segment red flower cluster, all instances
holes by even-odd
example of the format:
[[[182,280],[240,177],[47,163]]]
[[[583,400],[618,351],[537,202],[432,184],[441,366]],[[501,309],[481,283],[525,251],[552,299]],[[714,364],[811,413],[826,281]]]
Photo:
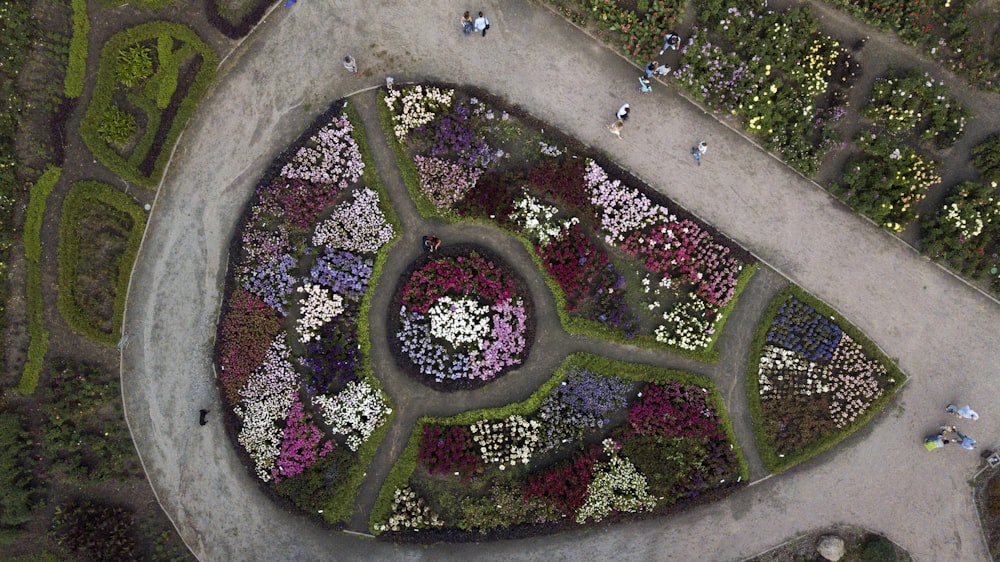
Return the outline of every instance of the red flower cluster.
[[[483,460],[473,439],[472,434],[468,426],[452,426],[448,428],[432,425],[424,425],[418,453],[418,460],[427,469],[429,474],[436,474],[447,475],[457,472],[461,474],[463,481],[468,480],[473,475],[482,471],[483,465]]]
[[[593,286],[608,262],[608,256],[596,247],[579,224],[575,224],[556,238],[551,239],[544,247],[536,247],[536,251],[541,258],[548,272],[562,288],[566,298],[566,310],[571,312],[577,309],[582,300],[591,294]]]
[[[231,404],[236,404],[239,398],[238,394],[246,382],[249,376],[263,361],[267,350],[280,329],[280,320],[276,312],[263,301],[246,290],[239,288],[232,293],[229,302],[229,311],[224,317],[221,328],[220,361],[222,369],[219,376],[227,398]]]
[[[468,256],[450,257],[443,257],[430,260],[411,275],[403,290],[402,303],[410,311],[424,314],[440,298],[448,294],[457,295],[474,294],[485,301],[492,303],[511,298],[516,292],[515,281],[500,267],[472,251]]]
[[[523,489],[524,498],[536,497],[555,507],[568,518],[574,518],[578,509],[582,506],[587,496],[589,485],[593,477],[593,469],[596,464],[600,449],[596,448],[591,449],[575,458],[557,465],[546,473],[529,478],[527,485]]]
[[[708,400],[709,394],[700,387],[687,385],[672,381],[661,384],[650,384],[644,389],[641,397],[630,408],[628,416],[629,429],[625,431],[624,438],[630,438],[636,436],[690,437],[723,440],[727,438],[718,420],[717,414]]]

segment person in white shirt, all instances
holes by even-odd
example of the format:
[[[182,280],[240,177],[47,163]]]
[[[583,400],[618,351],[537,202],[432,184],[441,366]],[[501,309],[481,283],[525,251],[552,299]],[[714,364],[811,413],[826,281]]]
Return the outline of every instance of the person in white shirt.
[[[474,22],[474,27],[476,31],[481,31],[483,37],[485,37],[487,28],[489,30],[489,22],[487,18],[483,15],[483,12],[478,12],[478,16]]]

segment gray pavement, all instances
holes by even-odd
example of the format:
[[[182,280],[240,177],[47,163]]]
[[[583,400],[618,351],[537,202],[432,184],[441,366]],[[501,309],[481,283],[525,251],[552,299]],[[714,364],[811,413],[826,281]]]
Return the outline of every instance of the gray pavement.
[[[967,481],[980,463],[979,455],[961,449],[924,452],[919,438],[944,420],[942,409],[947,402],[971,400],[983,418],[967,428],[983,448],[998,445],[1000,415],[990,411],[985,397],[1000,395],[998,364],[1000,306],[853,213],[660,83],[641,99],[634,89],[636,69],[539,4],[518,0],[488,3],[482,8],[492,23],[486,38],[461,36],[457,21],[465,6],[442,0],[419,2],[304,1],[278,10],[223,64],[218,81],[181,140],[157,198],[131,282],[124,330],[130,338],[121,358],[126,415],[154,490],[185,541],[201,560],[438,559],[580,559],[735,560],[758,553],[800,532],[844,522],[884,533],[920,560],[987,560]],[[470,84],[495,92],[601,151],[748,248],[766,263],[830,304],[884,348],[912,378],[890,411],[833,450],[782,475],[766,479],[721,502],[662,519],[489,545],[394,546],[321,528],[302,516],[285,512],[267,498],[238,459],[220,423],[197,426],[198,408],[222,409],[215,389],[211,355],[229,242],[235,222],[263,169],[330,101],[379,84],[388,73],[399,81],[432,80]],[[611,114],[625,100],[632,104],[633,115],[619,142],[604,129]],[[711,146],[700,167],[695,167],[688,148],[704,138]],[[347,75],[338,60],[348,52],[359,61],[362,77]]]

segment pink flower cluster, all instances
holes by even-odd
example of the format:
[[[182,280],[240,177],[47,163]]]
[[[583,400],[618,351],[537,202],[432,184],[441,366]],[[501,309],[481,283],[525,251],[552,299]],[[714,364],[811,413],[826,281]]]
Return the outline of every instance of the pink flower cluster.
[[[450,162],[437,158],[417,155],[413,158],[418,170],[421,191],[436,206],[440,209],[449,209],[471,189],[475,186],[478,179],[483,173],[482,169]]]
[[[329,440],[321,444],[324,433],[311,422],[311,416],[305,414],[301,401],[296,397],[290,408],[281,442],[281,451],[276,461],[277,468],[271,470],[275,482],[297,475],[333,450],[334,446],[333,442]]]
[[[346,116],[340,116],[309,139],[307,145],[300,148],[291,161],[282,167],[280,174],[287,179],[299,179],[318,184],[336,184],[343,190],[359,179],[364,167],[359,148],[351,135],[353,127]]]
[[[738,259],[730,254],[730,249],[715,242],[710,234],[693,221],[683,220],[660,225],[630,234],[620,246],[628,255],[640,257],[649,270],[660,273],[667,277],[681,277],[694,284],[696,294],[715,306],[725,306],[735,294],[736,284],[742,265]]]

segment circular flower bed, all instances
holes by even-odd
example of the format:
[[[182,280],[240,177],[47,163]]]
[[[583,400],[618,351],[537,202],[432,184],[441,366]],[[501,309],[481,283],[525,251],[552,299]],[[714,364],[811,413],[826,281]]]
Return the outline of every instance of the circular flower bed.
[[[439,249],[421,258],[402,275],[391,310],[399,310],[398,316],[390,317],[388,335],[399,365],[418,380],[434,388],[448,391],[477,388],[519,366],[528,354],[534,331],[533,310],[523,280],[483,248],[467,245]]]

